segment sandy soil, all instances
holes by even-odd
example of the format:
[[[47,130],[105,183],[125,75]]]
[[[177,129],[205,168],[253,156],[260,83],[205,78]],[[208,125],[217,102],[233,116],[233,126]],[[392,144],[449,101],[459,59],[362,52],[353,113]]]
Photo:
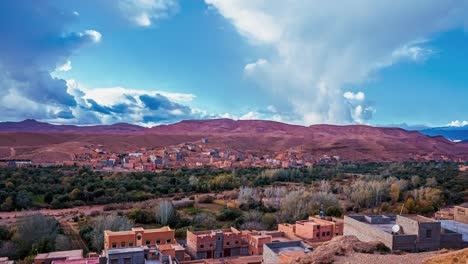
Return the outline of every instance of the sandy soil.
[[[385,255],[371,254],[357,253],[353,253],[348,256],[339,256],[335,257],[335,263],[342,264],[353,264],[357,263],[364,264],[372,264],[376,263],[381,264],[421,264],[424,259],[434,256],[438,255],[438,252],[426,252],[422,253],[416,253],[399,255],[389,254]]]

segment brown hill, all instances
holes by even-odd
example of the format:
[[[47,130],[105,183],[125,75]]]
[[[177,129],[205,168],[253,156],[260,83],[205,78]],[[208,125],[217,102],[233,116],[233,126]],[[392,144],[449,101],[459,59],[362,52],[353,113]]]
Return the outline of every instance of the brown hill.
[[[408,131],[398,128],[385,128],[360,125],[339,126],[333,125],[313,125],[308,127],[269,121],[254,120],[236,121],[228,119],[216,119],[214,120],[188,120],[169,125],[163,125],[150,128],[145,128],[127,124],[116,124],[108,126],[91,126],[85,127],[52,125],[31,120],[15,123],[0,123],[0,157],[9,157],[10,148],[14,148],[17,156],[36,159],[43,154],[45,160],[49,154],[56,160],[58,155],[51,152],[63,152],[65,148],[67,155],[63,155],[65,160],[72,153],[79,153],[81,148],[87,145],[96,144],[104,145],[109,151],[118,152],[127,152],[136,150],[144,147],[148,149],[179,144],[185,142],[193,142],[205,137],[209,139],[209,146],[234,150],[246,153],[263,154],[275,152],[286,152],[290,150],[310,153],[315,156],[339,156],[343,160],[357,162],[382,161],[400,161],[442,159],[468,161],[468,143],[455,143],[440,137],[430,137],[414,131]]]

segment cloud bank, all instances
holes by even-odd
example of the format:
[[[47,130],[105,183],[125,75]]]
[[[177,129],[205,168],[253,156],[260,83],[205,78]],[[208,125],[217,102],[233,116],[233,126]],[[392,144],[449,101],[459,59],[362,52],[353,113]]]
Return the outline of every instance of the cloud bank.
[[[356,104],[356,98],[348,98],[343,94],[342,87],[349,84],[356,85],[361,84],[381,68],[389,66],[402,60],[417,61],[424,61],[434,52],[425,46],[428,39],[436,33],[467,25],[468,2],[464,1],[428,1],[422,0],[408,1],[404,0],[396,1],[350,0],[340,1],[339,5],[331,1],[310,1],[288,0],[274,1],[252,0],[204,0],[208,5],[214,8],[233,25],[242,36],[253,45],[272,47],[275,51],[270,58],[260,58],[255,62],[245,65],[244,70],[247,76],[259,82],[267,92],[279,95],[284,100],[275,103],[279,106],[286,103],[294,114],[300,115],[295,122],[307,124],[322,123],[344,124],[349,123],[362,123],[371,118],[374,110],[371,103],[363,102]]]
[[[153,92],[119,87],[107,88],[87,89],[74,80],[64,80],[50,75],[55,71],[72,71],[70,57],[83,47],[95,45],[103,39],[100,32],[90,29],[70,33],[66,27],[78,18],[77,12],[65,13],[44,2],[34,4],[17,1],[0,1],[0,87],[2,87],[0,95],[0,111],[2,120],[17,120],[32,118],[56,123],[95,124],[122,122],[145,124],[167,123],[185,119],[197,118],[206,114],[184,104],[193,100],[194,95],[157,91]],[[130,1],[135,5],[141,5],[141,12],[148,10],[151,19],[164,16],[156,12],[172,6],[171,1]]]

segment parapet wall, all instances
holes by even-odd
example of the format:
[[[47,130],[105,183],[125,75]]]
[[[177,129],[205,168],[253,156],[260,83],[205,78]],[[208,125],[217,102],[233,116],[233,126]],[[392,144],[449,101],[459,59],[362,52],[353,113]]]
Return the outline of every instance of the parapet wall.
[[[364,216],[344,216],[344,235],[352,235],[356,236],[360,240],[365,242],[378,241],[384,243],[388,247],[393,250],[393,235],[378,229],[369,224],[362,222],[358,220],[365,220]]]

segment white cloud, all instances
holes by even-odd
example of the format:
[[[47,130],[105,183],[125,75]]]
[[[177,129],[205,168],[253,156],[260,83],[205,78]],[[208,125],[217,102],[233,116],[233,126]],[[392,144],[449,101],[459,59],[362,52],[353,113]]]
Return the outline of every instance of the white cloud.
[[[309,124],[314,123],[335,123],[344,124],[364,121],[355,117],[373,112],[375,108],[364,105],[349,107],[349,100],[343,96],[342,86],[347,85],[360,84],[381,68],[405,59],[421,61],[434,52],[426,47],[419,40],[428,38],[437,33],[467,25],[468,1],[448,1],[426,0],[404,1],[344,0],[338,5],[332,1],[283,0],[279,1],[251,0],[204,0],[209,6],[214,8],[223,16],[251,43],[274,50],[260,63],[247,64],[244,69],[248,76],[257,81],[268,92],[278,99],[275,106],[288,104],[293,113],[300,117],[293,122]]]
[[[262,119],[261,116],[261,114],[255,111],[251,111],[238,118],[241,120],[255,120]]]
[[[179,7],[177,0],[119,0],[119,7],[121,11],[128,19],[134,23],[139,26],[146,27],[150,26],[157,20],[163,19],[168,17],[177,12]]]
[[[421,46],[425,43],[429,41],[427,40],[423,40],[419,41],[415,41],[406,45],[404,45],[401,47],[392,52],[392,56],[395,62],[396,61],[403,59],[410,59],[408,60],[419,62],[427,60],[434,52],[432,49]]]
[[[75,11],[71,12],[74,14],[72,15],[79,16],[80,15],[79,12]]]
[[[149,95],[153,96],[157,94],[160,94],[168,98],[172,101],[179,103],[187,103],[193,101],[196,96],[192,94],[182,93],[173,93],[164,91],[154,90],[149,91],[140,89],[133,89],[121,87],[95,88],[88,88],[80,86],[73,80],[68,80],[67,83],[69,87],[77,87],[85,93],[83,98],[88,99],[92,99],[101,104],[109,106],[127,100],[127,95],[132,96]]]
[[[85,33],[85,35],[88,35],[92,40],[92,41],[96,43],[101,41],[102,35],[98,31],[94,30],[86,30]]]
[[[72,69],[71,62],[70,60],[67,60],[66,63],[60,66],[55,69],[57,71],[68,71]]]
[[[244,71],[247,73],[251,73],[255,71],[256,69],[265,65],[268,64],[268,61],[264,59],[258,59],[256,62],[247,64],[244,67]]]
[[[354,101],[364,101],[365,97],[365,94],[363,92],[359,92],[355,93],[351,92],[347,91],[349,92],[345,92],[343,95],[347,100]]]
[[[454,120],[456,121],[452,121],[446,126],[457,127],[461,127],[466,126],[468,125],[468,121],[464,121]]]

